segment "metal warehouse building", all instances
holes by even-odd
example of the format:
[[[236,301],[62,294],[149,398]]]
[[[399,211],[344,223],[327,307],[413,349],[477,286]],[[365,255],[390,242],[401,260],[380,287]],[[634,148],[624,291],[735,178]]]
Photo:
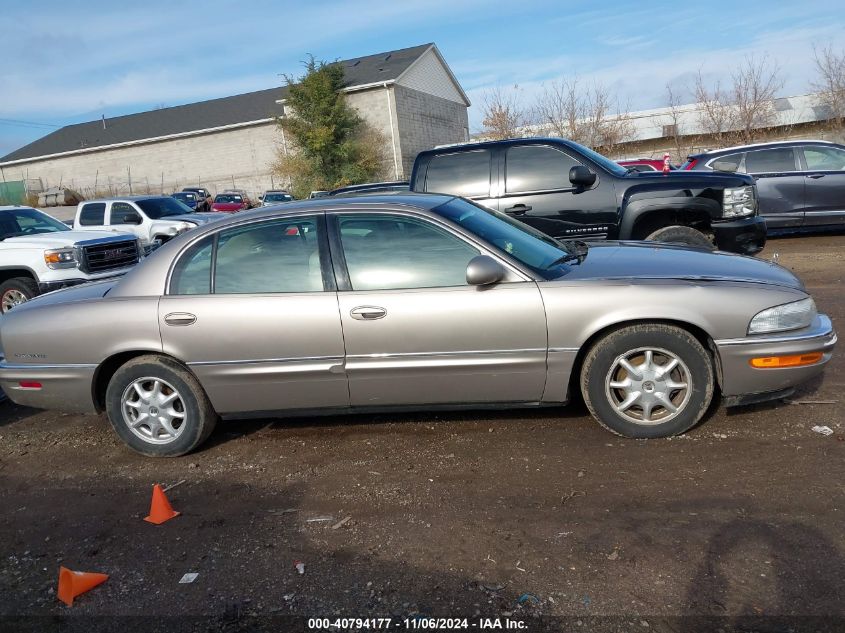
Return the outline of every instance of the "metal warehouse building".
[[[233,186],[256,193],[281,183],[272,182],[271,165],[290,148],[275,121],[283,113],[287,87],[278,87],[245,94],[66,126],[0,159],[0,182],[25,182],[31,191],[53,187],[69,187],[89,196],[106,193],[167,192],[186,185],[204,186],[214,191]],[[434,43],[337,62],[345,68],[347,102],[385,138],[390,178],[408,178],[415,154],[434,145],[465,141],[468,137],[468,98]]]

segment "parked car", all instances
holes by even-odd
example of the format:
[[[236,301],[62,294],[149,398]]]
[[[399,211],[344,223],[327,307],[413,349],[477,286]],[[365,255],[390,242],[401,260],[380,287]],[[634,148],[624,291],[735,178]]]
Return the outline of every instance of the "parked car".
[[[309,199],[312,199],[324,197],[328,196],[331,192],[324,190],[314,190],[316,191],[311,191],[309,195]]]
[[[209,436],[218,418],[274,412],[364,411],[436,407],[561,405],[579,389],[595,419],[612,431],[630,437],[660,437],[683,433],[701,420],[715,396],[732,405],[782,398],[795,386],[821,373],[837,341],[829,317],[817,313],[812,299],[792,272],[768,261],[670,244],[559,242],[508,216],[454,196],[407,194],[304,201],[232,216],[170,240],[117,283],[97,283],[53,293],[20,306],[6,316],[0,336],[7,361],[0,363],[0,386],[14,402],[28,406],[90,412],[105,410],[117,435],[138,453],[172,457],[192,451]]]
[[[0,313],[4,314],[13,308],[43,293],[89,281],[111,278],[126,272],[140,260],[141,248],[135,236],[127,233],[116,234],[89,230],[73,230],[65,224],[36,209],[19,206],[0,206]]]
[[[752,178],[738,174],[693,174],[676,171],[665,175],[632,172],[590,149],[563,139],[526,138],[451,146],[422,152],[416,157],[410,183],[411,191],[448,193],[467,197],[493,209],[502,211],[554,237],[665,241],[712,248],[714,243],[721,250],[750,254],[758,252],[765,244],[765,221],[757,216],[756,192]]]
[[[366,195],[374,193],[405,192],[409,190],[409,181],[390,181],[388,182],[366,183],[346,186],[335,189],[329,192],[329,196],[348,195]]]
[[[245,208],[253,208],[254,204],[253,204],[252,200],[246,191],[242,189],[225,189],[220,193],[227,194],[235,194],[240,195],[244,202],[248,206]]]
[[[261,206],[268,206],[284,202],[289,202],[294,200],[293,196],[285,190],[268,190],[260,197],[261,201]]]
[[[223,213],[233,213],[245,210],[249,208],[247,203],[241,195],[236,193],[222,193],[215,196],[212,205],[212,212]]]
[[[201,198],[196,192],[186,192],[182,191],[171,194],[172,197],[181,202],[193,210],[196,210],[197,206],[204,198]]]
[[[216,214],[206,213],[196,213],[179,201],[170,196],[157,196],[135,196],[87,201],[79,203],[74,221],[74,228],[78,230],[100,230],[130,233],[138,237],[146,250],[165,242],[176,236],[197,226],[220,218]]]
[[[645,158],[638,158],[636,159],[629,159],[616,161],[621,165],[636,171],[647,172],[663,172],[664,163],[663,159]],[[670,171],[679,168],[670,162]]]
[[[204,200],[207,197],[212,196],[211,192],[207,189],[202,187],[185,187],[181,190],[184,192],[190,192],[194,193],[198,196],[200,200]]]
[[[814,229],[845,226],[845,146],[831,142],[806,140],[756,144],[728,148],[691,155],[681,169],[687,170],[722,171],[750,174],[756,180],[761,215],[766,219],[768,228],[777,230]]]

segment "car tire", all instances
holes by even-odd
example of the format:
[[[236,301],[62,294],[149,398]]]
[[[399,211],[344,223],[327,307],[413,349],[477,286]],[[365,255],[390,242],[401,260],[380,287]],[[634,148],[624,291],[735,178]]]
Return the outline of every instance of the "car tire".
[[[715,384],[713,360],[701,343],[687,331],[676,326],[655,323],[622,327],[605,335],[592,346],[584,358],[581,375],[581,390],[588,409],[600,424],[612,432],[630,438],[658,438],[682,434],[697,424],[708,410],[714,396]]]
[[[646,241],[652,241],[684,244],[685,245],[714,250],[714,245],[710,239],[703,233],[691,227],[678,225],[674,225],[661,228],[653,232],[646,237]]]
[[[121,366],[110,379],[106,392],[106,409],[109,420],[117,435],[134,451],[150,457],[176,457],[191,452],[208,438],[215,427],[218,417],[202,387],[194,375],[178,362],[168,357],[155,355],[144,355],[133,359]]]
[[[18,277],[7,280],[0,285],[0,314],[4,314],[15,306],[30,300],[39,295],[38,284],[33,280],[26,277]]]

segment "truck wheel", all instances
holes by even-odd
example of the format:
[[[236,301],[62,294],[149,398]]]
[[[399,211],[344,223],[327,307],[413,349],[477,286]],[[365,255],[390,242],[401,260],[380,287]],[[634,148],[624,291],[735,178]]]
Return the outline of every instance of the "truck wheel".
[[[208,438],[215,426],[218,417],[202,387],[193,374],[171,358],[155,355],[146,355],[132,359],[118,369],[109,382],[106,392],[106,408],[108,417],[116,433],[130,448],[146,456],[161,457],[181,456],[193,450]]]
[[[661,228],[648,235],[645,239],[648,241],[654,241],[676,243],[713,250],[714,246],[708,237],[696,229],[687,226],[675,225]]]
[[[667,437],[683,433],[694,426],[705,413],[712,400],[715,386],[713,363],[708,353],[697,339],[688,332],[678,327],[655,323],[623,327],[608,334],[595,343],[586,355],[581,375],[581,389],[586,405],[595,419],[607,429],[617,434],[633,438]]]
[[[35,281],[26,277],[18,277],[7,280],[0,285],[0,314],[4,314],[14,307],[32,299],[39,294],[38,287]]]

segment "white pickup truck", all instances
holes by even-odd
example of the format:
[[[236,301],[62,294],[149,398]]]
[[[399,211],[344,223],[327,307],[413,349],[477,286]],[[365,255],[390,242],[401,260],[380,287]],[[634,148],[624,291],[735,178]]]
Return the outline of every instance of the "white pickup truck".
[[[139,238],[146,251],[164,242],[201,224],[224,218],[228,214],[216,213],[196,213],[185,204],[170,196],[156,195],[132,196],[86,201],[78,204],[73,226],[75,230],[94,230],[130,233]]]
[[[101,231],[73,231],[67,225],[36,209],[20,206],[0,206],[0,313],[4,313],[18,305],[42,293],[86,282],[104,279],[124,274],[140,260],[142,250],[139,240],[133,235],[122,233],[115,234]]]

